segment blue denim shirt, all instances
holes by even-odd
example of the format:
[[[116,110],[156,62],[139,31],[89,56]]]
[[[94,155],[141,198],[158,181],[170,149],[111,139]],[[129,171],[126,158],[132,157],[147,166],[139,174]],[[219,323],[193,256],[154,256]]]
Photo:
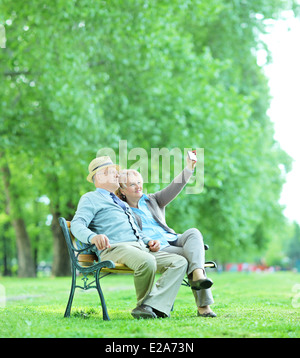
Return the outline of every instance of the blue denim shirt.
[[[177,235],[172,233],[167,232],[164,228],[160,226],[158,222],[154,219],[147,205],[146,200],[148,200],[147,195],[143,194],[138,203],[138,208],[131,208],[137,215],[139,215],[142,221],[142,230],[145,235],[153,240],[158,240],[160,243],[160,248],[162,249],[170,245],[168,241],[173,241],[177,239]]]

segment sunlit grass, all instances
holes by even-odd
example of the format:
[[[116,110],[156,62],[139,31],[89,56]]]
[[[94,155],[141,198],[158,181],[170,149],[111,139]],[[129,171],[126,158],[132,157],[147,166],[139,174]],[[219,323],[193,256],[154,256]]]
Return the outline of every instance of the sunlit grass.
[[[5,288],[7,300],[5,308],[0,308],[0,337],[144,337],[149,338],[156,337],[181,338],[214,337],[300,337],[300,309],[292,306],[292,300],[295,294],[292,289],[295,284],[300,282],[300,275],[292,273],[261,274],[211,273],[210,277],[214,280],[213,292],[215,303],[212,307],[219,317],[213,318],[205,318],[197,317],[194,299],[188,287],[181,287],[175,303],[171,318],[154,320],[134,320],[130,313],[135,306],[135,294],[132,276],[115,275],[101,280],[111,321],[106,322],[102,320],[102,313],[97,292],[93,290],[88,292],[76,291],[70,318],[63,318],[64,311],[67,303],[71,282],[71,278],[49,278],[29,279],[3,278],[0,282]]]

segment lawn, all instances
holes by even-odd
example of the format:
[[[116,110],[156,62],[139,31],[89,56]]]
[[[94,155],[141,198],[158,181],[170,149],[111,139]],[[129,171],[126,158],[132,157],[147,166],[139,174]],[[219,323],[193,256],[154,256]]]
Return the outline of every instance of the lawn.
[[[71,281],[70,277],[58,278],[40,278],[34,279],[0,278],[0,288],[5,289],[6,305],[0,302],[0,337],[103,337],[170,338],[233,337],[300,337],[300,305],[299,290],[295,292],[295,287],[299,287],[300,281],[300,274],[283,272],[275,273],[223,273],[219,274],[214,272],[209,275],[214,281],[213,292],[215,303],[212,307],[218,316],[214,318],[207,318],[197,317],[196,310],[193,297],[189,288],[182,286],[175,302],[175,306],[170,318],[153,320],[134,320],[129,313],[135,306],[135,296],[132,276],[122,275],[114,275],[101,280],[111,321],[102,321],[101,310],[97,293],[93,290],[85,292],[80,290],[76,291],[70,318],[62,318],[67,302]]]

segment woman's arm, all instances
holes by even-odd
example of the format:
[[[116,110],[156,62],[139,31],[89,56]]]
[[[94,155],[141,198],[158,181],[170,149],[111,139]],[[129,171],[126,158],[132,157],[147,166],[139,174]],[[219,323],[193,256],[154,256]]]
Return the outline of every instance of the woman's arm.
[[[166,206],[169,203],[180,193],[187,183],[192,175],[194,168],[196,164],[196,161],[190,160],[188,156],[187,159],[187,165],[183,171],[176,177],[174,179],[167,187],[153,194],[159,206],[162,207]]]

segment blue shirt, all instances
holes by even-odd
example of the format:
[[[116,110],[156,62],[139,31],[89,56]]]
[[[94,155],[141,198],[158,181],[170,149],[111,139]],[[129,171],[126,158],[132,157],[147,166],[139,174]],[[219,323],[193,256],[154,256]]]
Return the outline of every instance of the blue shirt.
[[[177,239],[177,235],[169,232],[159,225],[159,224],[153,217],[147,205],[146,200],[149,200],[147,195],[143,194],[138,203],[138,208],[131,208],[137,215],[139,215],[142,221],[142,230],[145,235],[153,240],[158,240],[160,243],[160,248],[162,249],[170,245],[168,241],[173,241]]]
[[[107,190],[97,188],[95,191],[84,194],[80,200],[74,217],[71,223],[71,231],[76,238],[84,244],[88,244],[93,237],[98,234],[104,234],[108,237],[111,244],[114,244],[122,242],[137,241],[138,240],[136,232],[146,245],[150,239],[146,237],[138,227],[136,223],[130,223],[128,216],[120,206],[114,202]],[[127,203],[123,203],[126,205],[128,211],[132,216],[133,221],[134,217],[130,208]]]

